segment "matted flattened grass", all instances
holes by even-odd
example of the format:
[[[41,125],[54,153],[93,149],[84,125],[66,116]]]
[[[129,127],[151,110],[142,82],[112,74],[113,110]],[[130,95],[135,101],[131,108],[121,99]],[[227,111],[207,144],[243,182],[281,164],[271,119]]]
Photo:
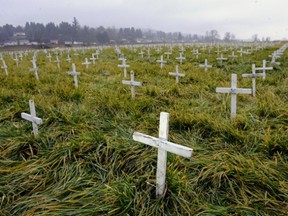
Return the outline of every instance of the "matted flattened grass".
[[[124,79],[122,70],[116,66],[120,63],[113,47],[88,48],[84,55],[78,50],[79,56],[75,57],[71,49],[70,56],[76,65],[76,70],[80,72],[78,89],[74,88],[72,76],[66,75],[73,65],[65,61],[67,57],[67,50],[63,50],[63,55],[59,56],[61,67],[60,72],[54,62],[56,58],[54,52],[49,50],[53,58],[51,64],[42,51],[38,52],[39,81],[36,81],[33,73],[29,72],[33,52],[29,52],[17,68],[8,52],[3,54],[9,71],[9,77],[1,70],[0,77],[0,194],[1,215],[256,215],[286,215],[288,211],[288,111],[287,97],[288,75],[287,50],[280,58],[281,65],[275,67],[273,71],[267,71],[267,79],[257,78],[257,96],[238,95],[237,118],[230,120],[230,95],[219,94],[215,92],[216,87],[230,87],[231,72],[238,74],[238,87],[251,88],[251,79],[241,78],[242,73],[251,72],[251,64],[255,63],[260,68],[264,59],[283,44],[276,44],[237,58],[233,62],[229,61],[220,65],[216,60],[216,46],[212,48],[210,56],[202,50],[198,60],[191,52],[196,46],[185,46],[185,60],[181,66],[175,59],[179,54],[179,46],[174,46],[172,54],[163,68],[155,61],[161,56],[150,46],[152,56],[148,62],[147,56],[140,57],[139,50],[148,51],[146,46],[120,47],[129,65],[127,72],[135,71],[135,80],[142,82],[142,86],[136,88],[136,98],[132,101],[129,87],[120,83]],[[169,140],[193,148],[194,152],[190,159],[168,154],[166,186],[164,196],[160,198],[155,197],[157,149],[132,141],[132,133],[137,131],[158,137],[159,115],[161,111],[170,112],[170,125]],[[38,138],[33,137],[31,123],[21,119],[21,112],[29,112],[29,98],[35,101],[37,116],[43,119]],[[82,64],[96,49],[100,50],[99,59],[86,70]],[[168,73],[173,71],[178,63],[180,72],[186,74],[177,85]],[[198,66],[206,57],[213,66],[206,72]],[[162,53],[169,49],[163,46]],[[231,55],[229,50],[224,56]]]

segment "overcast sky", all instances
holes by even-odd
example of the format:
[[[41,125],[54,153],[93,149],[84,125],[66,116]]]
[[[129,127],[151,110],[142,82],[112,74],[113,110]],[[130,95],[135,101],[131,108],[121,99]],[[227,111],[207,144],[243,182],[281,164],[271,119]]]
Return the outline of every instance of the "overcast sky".
[[[75,16],[81,25],[87,25],[91,27],[98,27],[101,25],[105,27],[124,27],[147,28],[169,32],[179,32],[204,35],[207,30],[217,29],[222,39],[226,31],[236,35],[237,39],[250,39],[253,34],[257,34],[260,39],[263,37],[271,37],[271,39],[279,39],[288,38],[288,0],[0,0],[0,26],[7,24],[18,25],[24,26],[26,21],[31,22],[39,22],[44,24],[51,22],[58,24],[62,21],[71,23]]]

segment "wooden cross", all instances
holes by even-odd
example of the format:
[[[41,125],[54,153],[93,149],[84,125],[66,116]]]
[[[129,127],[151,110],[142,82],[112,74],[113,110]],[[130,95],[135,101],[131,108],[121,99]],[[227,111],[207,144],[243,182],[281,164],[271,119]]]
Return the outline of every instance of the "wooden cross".
[[[58,57],[58,54],[56,57],[56,60],[53,62],[57,63],[57,67],[60,72],[60,62],[61,62]]]
[[[76,72],[76,67],[74,63],[72,65],[72,72],[67,72],[67,74],[72,75],[74,78],[74,84],[75,88],[78,88],[78,80],[77,76],[81,74],[80,72]]]
[[[98,59],[99,58],[99,54],[100,54],[99,50],[95,50],[97,51],[93,54],[97,57],[95,58]],[[121,54],[121,51],[120,52]]]
[[[133,133],[133,140],[137,141],[150,146],[158,148],[157,166],[156,181],[156,196],[158,197],[164,194],[166,174],[167,162],[167,152],[169,152],[188,158],[192,156],[193,149],[173,143],[168,141],[169,127],[169,113],[161,112],[160,115],[159,134],[159,138],[153,137],[142,133],[136,132]]]
[[[38,68],[36,64],[36,61],[32,61],[33,68],[30,69],[30,71],[34,71],[35,76],[36,80],[39,80],[38,72]]]
[[[19,53],[19,57],[22,62],[23,59],[23,54],[21,50]]]
[[[220,60],[221,65],[222,63],[222,62],[227,60],[227,58],[224,58],[222,53],[221,52],[221,57],[217,58],[216,58],[219,62]]]
[[[237,74],[231,74],[231,88],[221,88],[217,87],[216,90],[217,93],[231,93],[231,118],[235,118],[236,117],[237,99],[237,94],[252,94],[252,90],[251,89],[237,88]]]
[[[164,64],[167,62],[163,60],[163,56],[161,54],[160,60],[156,60],[157,63],[160,63],[160,68],[162,69],[163,68],[163,64]]]
[[[52,58],[51,54],[48,52],[49,53],[45,56],[49,59],[49,62],[51,62],[51,58]]]
[[[215,52],[217,55],[221,53],[220,49],[219,51],[219,46],[218,48]]]
[[[280,62],[276,62],[276,57],[277,59],[276,55],[272,54],[271,58],[272,56],[272,59],[270,63],[270,64],[274,65],[272,64],[279,65],[280,65]]]
[[[172,53],[168,51],[163,53],[165,54],[167,59],[169,59],[169,57]]]
[[[86,66],[86,70],[88,70],[88,68],[91,63],[90,61],[89,63],[87,58],[85,58],[85,62],[84,62],[81,64]]]
[[[8,75],[8,68],[5,61],[4,60],[3,58],[2,62],[3,66],[1,66],[2,70],[3,68],[7,77]]]
[[[242,46],[241,49],[236,52],[240,53],[241,58],[244,52]]]
[[[256,72],[258,70],[262,70],[263,76],[263,80],[265,80],[266,76],[266,70],[273,70],[273,67],[266,67],[266,60],[263,60],[263,66],[261,67],[255,68]]]
[[[209,60],[205,59],[205,63],[203,64],[199,64],[199,67],[204,67],[205,71],[207,71],[207,69],[212,67],[212,65],[208,65],[208,61]]]
[[[232,55],[229,55],[229,56],[232,60],[233,62],[236,57],[237,59],[237,55],[234,55],[234,51],[232,51]]]
[[[180,64],[182,64],[182,61],[185,60],[185,57],[183,57],[181,52],[180,51],[179,55],[180,56],[175,58],[180,61]]]
[[[34,137],[37,137],[38,135],[38,125],[42,124],[43,123],[41,118],[36,117],[36,113],[34,101],[33,100],[29,100],[30,114],[25,113],[21,113],[21,117],[24,119],[29,121],[32,122]]]
[[[15,61],[17,68],[19,64],[19,61],[17,53],[16,52],[15,57],[13,60]]]
[[[142,49],[141,50],[139,54],[142,58],[144,57],[144,53]]]
[[[95,61],[96,59],[94,55],[94,54],[91,55],[93,56],[89,59],[93,61],[92,62],[95,66]]]
[[[148,48],[147,51],[147,55],[149,62],[150,60],[151,55],[150,52],[150,48]]]
[[[75,56],[79,56],[79,53],[76,51],[75,50],[73,55]]]
[[[261,75],[263,78],[263,73],[256,73],[255,66],[255,64],[252,64],[252,74],[242,74],[242,77],[251,77],[252,79],[252,94],[255,98],[256,94],[256,77],[260,77]]]
[[[162,48],[158,46],[156,50],[157,53],[159,54],[162,49]]]
[[[122,64],[117,66],[124,69],[124,75],[125,79],[127,76],[127,72],[126,68],[131,66],[126,64],[126,58],[125,60],[124,56],[120,59],[122,59]]]
[[[70,63],[71,61],[71,59],[69,53],[68,53],[66,61]]]
[[[179,73],[178,66],[177,64],[176,66],[176,72],[169,72],[169,75],[177,77],[176,78],[176,83],[180,82],[179,81],[179,77],[183,77],[186,75],[184,74]]]
[[[134,73],[132,70],[130,73],[131,80],[130,81],[128,80],[122,80],[122,84],[130,85],[131,87],[131,94],[133,100],[135,97],[135,86],[140,86],[142,85],[141,82],[138,82],[134,80]]]
[[[195,54],[196,58],[197,60],[198,58],[201,53],[199,53],[198,49],[194,51],[193,54],[194,56]]]

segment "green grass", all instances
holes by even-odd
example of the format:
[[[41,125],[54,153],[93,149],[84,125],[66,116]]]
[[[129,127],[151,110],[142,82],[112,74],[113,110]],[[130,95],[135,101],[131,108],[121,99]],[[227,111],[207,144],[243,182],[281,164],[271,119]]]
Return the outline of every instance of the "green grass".
[[[215,93],[216,87],[230,87],[231,72],[238,74],[238,87],[251,88],[251,79],[241,78],[242,73],[251,72],[251,63],[261,67],[263,59],[269,60],[268,55],[284,44],[277,44],[227,62],[222,65],[216,62],[216,47],[211,48],[211,56],[202,52],[198,60],[192,54],[192,49],[197,47],[185,46],[185,61],[179,67],[180,72],[187,75],[177,83],[168,73],[174,71],[179,48],[175,46],[173,52],[162,70],[156,60],[161,57],[152,46],[150,62],[138,54],[142,48],[144,52],[148,47],[135,47],[135,51],[125,47],[120,47],[130,66],[127,71],[134,70],[135,80],[142,82],[143,86],[136,88],[136,98],[132,101],[129,86],[120,84],[123,79],[123,71],[116,66],[120,63],[113,47],[104,47],[95,65],[90,65],[88,72],[81,63],[94,52],[95,48],[87,49],[84,56],[80,49],[76,58],[70,50],[70,56],[76,64],[76,69],[80,72],[78,89],[74,89],[73,78],[65,73],[71,70],[71,64],[66,63],[67,49],[63,53],[60,72],[55,63],[50,63],[42,51],[38,52],[39,81],[35,80],[33,73],[28,71],[31,67],[32,51],[17,67],[8,53],[3,53],[9,72],[9,77],[1,70],[0,79],[0,215],[286,215],[288,211],[288,102],[287,92],[288,80],[288,55],[287,50],[280,59],[281,65],[275,67],[273,71],[267,71],[267,79],[257,78],[257,96],[238,95],[237,118],[230,120],[230,95]],[[161,111],[170,112],[170,123],[169,140],[193,148],[194,152],[190,159],[168,154],[166,186],[164,197],[155,198],[157,152],[154,148],[132,141],[132,133],[136,131],[154,136],[158,136],[159,116]],[[29,112],[29,98],[35,101],[37,116],[43,119],[38,138],[34,138],[31,123],[21,119],[21,112]],[[206,72],[197,66],[206,58],[213,67]],[[163,47],[162,54],[169,48]],[[54,62],[56,56],[51,52]]]

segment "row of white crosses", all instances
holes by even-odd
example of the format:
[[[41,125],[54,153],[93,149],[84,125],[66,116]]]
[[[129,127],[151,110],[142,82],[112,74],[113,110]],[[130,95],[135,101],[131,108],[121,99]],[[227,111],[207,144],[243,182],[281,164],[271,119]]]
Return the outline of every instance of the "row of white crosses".
[[[266,76],[266,70],[273,70],[273,67],[266,67],[266,60],[263,60],[263,66],[261,67],[256,68],[255,64],[252,64],[252,74],[242,74],[242,77],[247,77],[252,78],[252,94],[255,98],[256,94],[256,77],[262,77],[263,80],[265,80]],[[263,72],[261,73],[256,73],[257,70],[261,70]]]
[[[153,137],[142,133],[136,132],[133,133],[133,140],[137,141],[150,146],[158,148],[157,166],[156,179],[156,196],[159,197],[163,195],[165,190],[165,185],[167,162],[167,152],[169,152],[188,158],[192,156],[193,149],[168,141],[169,127],[169,113],[162,112],[160,113],[159,134],[159,138]],[[22,118],[32,123],[34,137],[37,138],[39,133],[38,126],[43,124],[43,120],[36,116],[36,112],[35,105],[33,100],[29,100],[30,114],[22,112],[21,115]]]

